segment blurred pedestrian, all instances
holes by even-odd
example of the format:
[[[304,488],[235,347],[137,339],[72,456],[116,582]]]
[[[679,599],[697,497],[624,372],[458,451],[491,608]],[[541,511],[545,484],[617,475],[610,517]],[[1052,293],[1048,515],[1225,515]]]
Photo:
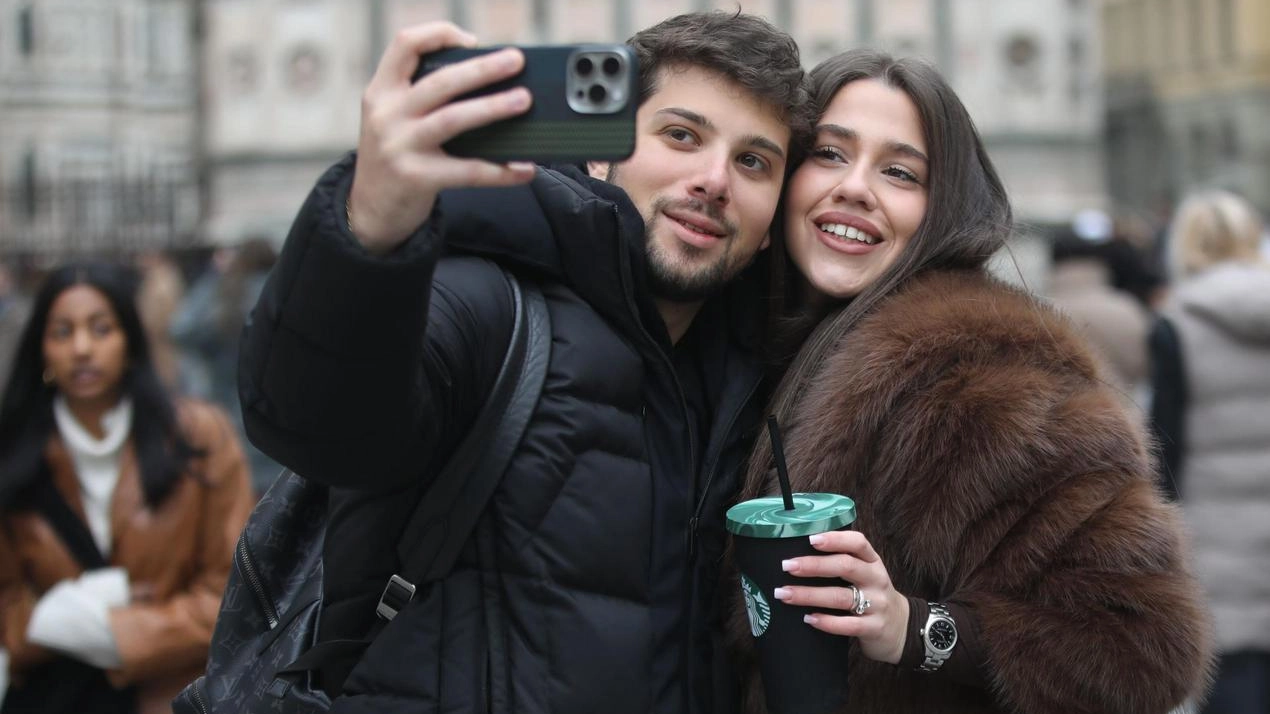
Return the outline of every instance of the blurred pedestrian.
[[[151,352],[151,361],[165,389],[182,394],[198,394],[207,379],[187,360],[183,359],[181,352],[169,335],[170,326],[186,292],[185,279],[179,267],[171,256],[159,251],[141,253],[136,262],[141,276],[136,300],[139,313]]]
[[[8,374],[12,364],[13,355],[17,348],[18,340],[29,311],[29,302],[19,289],[15,272],[4,260],[0,260],[0,378]],[[4,392],[0,392],[1,398]]]
[[[205,396],[229,411],[243,441],[251,464],[253,485],[257,493],[263,493],[281,470],[279,465],[246,440],[238,397],[237,384],[239,338],[247,316],[259,297],[269,273],[277,259],[277,254],[271,243],[263,238],[252,238],[233,248],[222,248],[215,253],[207,269],[195,282],[171,323],[170,335],[177,345],[205,365],[208,381]]]
[[[1122,395],[1134,414],[1142,415],[1145,404],[1144,397],[1148,380],[1147,336],[1152,318],[1145,306],[1132,294],[1116,287],[1116,263],[1124,261],[1125,253],[1118,247],[1110,219],[1100,212],[1082,212],[1072,223],[1071,227],[1055,238],[1052,247],[1052,268],[1047,293],[1054,305],[1073,319],[1107,368],[1111,383]]]
[[[252,505],[245,460],[231,425],[220,409],[187,399],[173,400],[158,378],[135,301],[136,281],[127,269],[108,264],[78,264],[54,270],[35,297],[31,318],[25,326],[0,410],[0,640],[9,653],[10,688],[1,711],[51,713],[166,712],[175,693],[202,669],[237,537]]]
[[[1192,195],[1181,204],[1170,228],[1168,254],[1173,287],[1151,341],[1155,364],[1153,416],[1193,532],[1197,571],[1210,596],[1221,657],[1219,677],[1205,711],[1242,714],[1270,712],[1270,547],[1270,385],[1270,268],[1259,254],[1262,222],[1250,203],[1231,193],[1216,191]]]

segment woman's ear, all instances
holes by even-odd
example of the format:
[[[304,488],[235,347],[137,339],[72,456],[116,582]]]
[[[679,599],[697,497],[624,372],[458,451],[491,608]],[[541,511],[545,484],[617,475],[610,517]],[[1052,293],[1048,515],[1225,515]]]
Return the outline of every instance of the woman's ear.
[[[587,168],[588,174],[593,178],[601,180],[607,180],[610,164],[609,162],[593,161],[587,161]]]

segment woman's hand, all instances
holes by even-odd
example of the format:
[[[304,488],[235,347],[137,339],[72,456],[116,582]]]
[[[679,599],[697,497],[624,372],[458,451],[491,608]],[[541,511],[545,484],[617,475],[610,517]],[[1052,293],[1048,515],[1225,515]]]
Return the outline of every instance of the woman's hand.
[[[907,598],[894,589],[885,565],[864,536],[855,531],[833,531],[809,537],[813,547],[827,555],[798,557],[784,561],[782,568],[792,576],[789,584],[776,589],[775,597],[786,604],[815,608],[815,614],[807,616],[808,625],[829,633],[856,637],[865,656],[874,660],[897,664],[902,656],[907,637],[909,610]],[[797,584],[797,577],[835,577],[847,581],[841,586],[809,586]],[[869,604],[860,615],[850,613],[857,605],[852,584]]]

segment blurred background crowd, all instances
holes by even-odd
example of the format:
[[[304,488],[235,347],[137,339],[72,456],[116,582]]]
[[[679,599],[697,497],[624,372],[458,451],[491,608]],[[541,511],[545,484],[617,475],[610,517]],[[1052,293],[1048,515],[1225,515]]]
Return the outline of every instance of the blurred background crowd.
[[[1012,244],[995,265],[1002,276],[1046,296],[1077,320],[1106,359],[1112,377],[1160,440],[1162,487],[1180,498],[1193,528],[1226,653],[1250,653],[1253,672],[1270,670],[1270,533],[1256,525],[1270,520],[1270,282],[1264,267],[1270,248],[1264,220],[1270,199],[1270,1],[1244,0],[0,0],[0,378],[7,378],[35,288],[47,273],[71,259],[106,258],[132,265],[141,279],[138,305],[158,375],[169,390],[219,403],[238,421],[235,380],[237,336],[303,197],[322,170],[356,143],[360,93],[393,29],[424,19],[450,19],[475,32],[485,44],[615,41],[677,12],[715,7],[760,13],[794,34],[809,65],[851,46],[872,46],[932,60],[965,100],[1011,193],[1019,223]],[[257,492],[267,487],[279,468],[244,442]]]

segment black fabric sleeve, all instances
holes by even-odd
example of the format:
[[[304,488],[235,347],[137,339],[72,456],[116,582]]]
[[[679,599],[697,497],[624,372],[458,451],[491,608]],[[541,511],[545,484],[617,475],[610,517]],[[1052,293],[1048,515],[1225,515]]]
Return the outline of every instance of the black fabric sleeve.
[[[979,630],[977,621],[968,607],[954,602],[944,602],[945,606],[956,624],[958,634],[957,643],[949,659],[937,670],[928,674],[933,677],[946,678],[961,684],[981,688],[987,688],[985,652],[979,636]],[[902,669],[917,670],[924,661],[924,648],[921,631],[929,615],[929,606],[927,601],[920,598],[908,597],[910,611],[907,637],[899,665]]]
[[[1160,316],[1155,321],[1148,337],[1151,371],[1152,398],[1150,412],[1151,430],[1160,450],[1158,477],[1163,492],[1174,501],[1180,499],[1182,475],[1180,471],[1185,440],[1185,418],[1188,390],[1180,341],[1175,328],[1167,318]]]
[[[239,389],[248,437],[267,454],[300,474],[332,486],[382,493],[417,483],[420,474],[473,418],[496,375],[511,332],[513,309],[509,290],[497,266],[471,258],[440,268],[443,217],[438,210],[402,245],[386,257],[371,256],[348,231],[345,204],[354,164],[351,156],[326,172],[301,208],[274,269],[244,330],[239,364]]]

